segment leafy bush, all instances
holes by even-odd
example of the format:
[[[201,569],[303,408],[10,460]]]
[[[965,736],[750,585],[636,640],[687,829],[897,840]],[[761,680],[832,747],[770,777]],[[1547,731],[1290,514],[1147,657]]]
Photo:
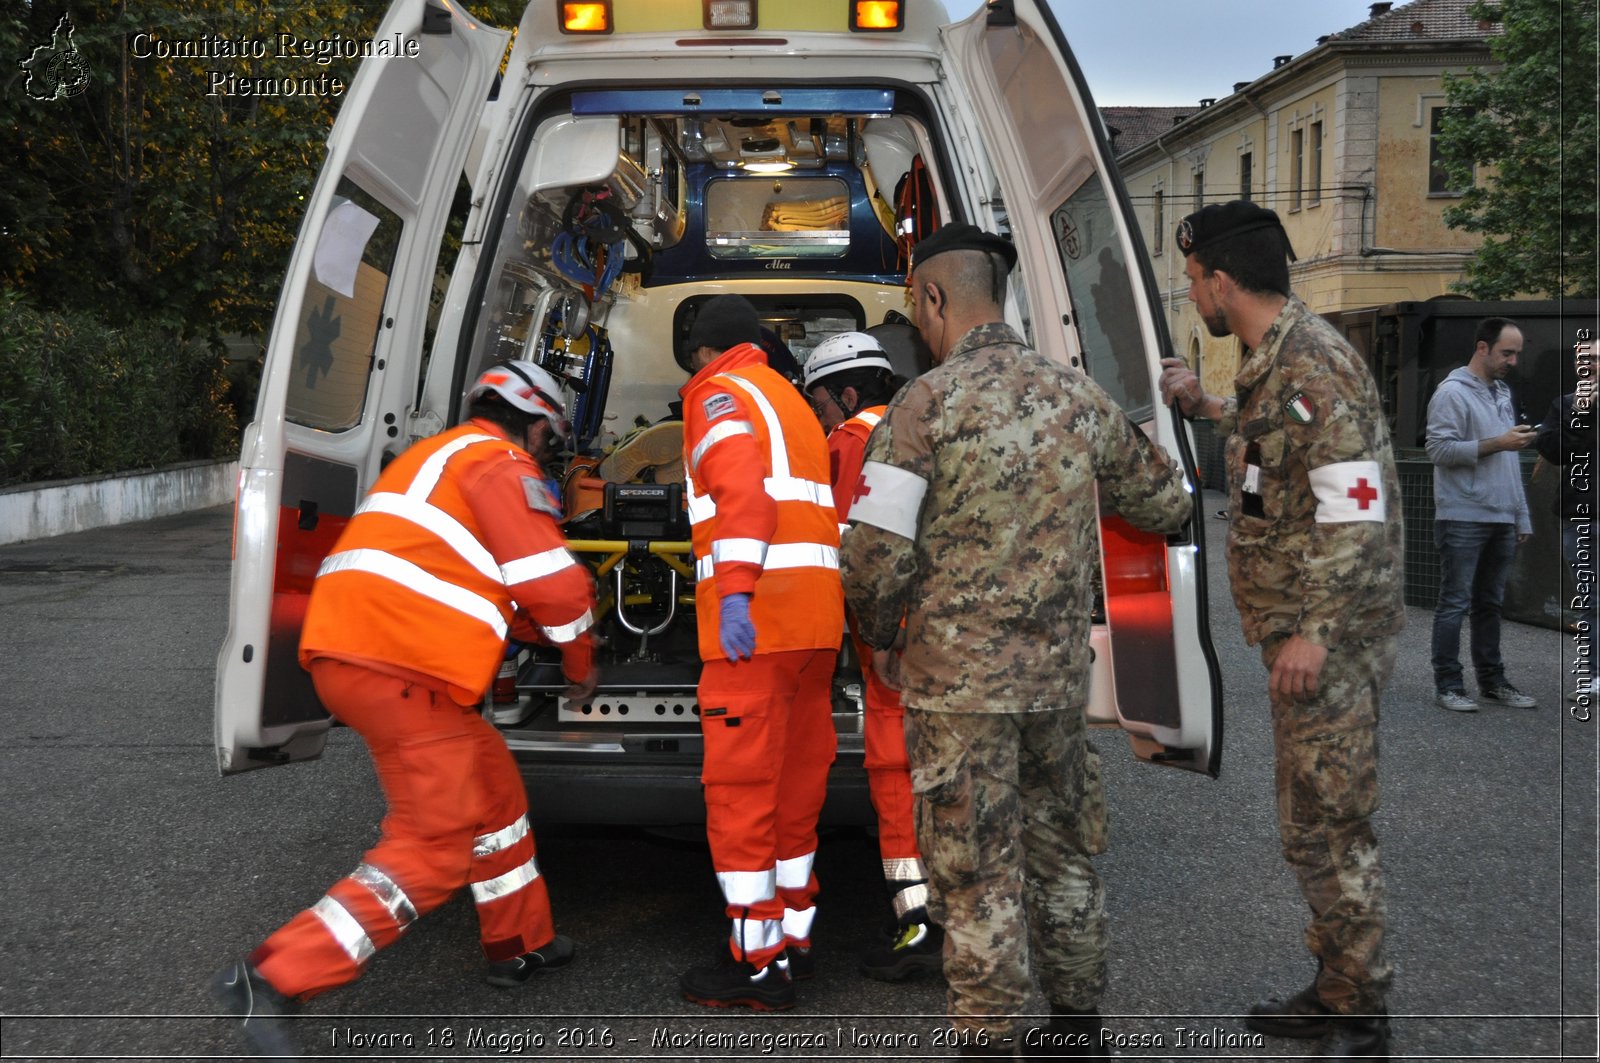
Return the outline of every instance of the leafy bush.
[[[111,329],[85,312],[37,311],[18,292],[0,292],[0,485],[144,469],[180,461],[229,457],[237,450],[238,432],[234,410],[227,401],[223,354],[196,342],[184,342],[156,326],[140,325]]]

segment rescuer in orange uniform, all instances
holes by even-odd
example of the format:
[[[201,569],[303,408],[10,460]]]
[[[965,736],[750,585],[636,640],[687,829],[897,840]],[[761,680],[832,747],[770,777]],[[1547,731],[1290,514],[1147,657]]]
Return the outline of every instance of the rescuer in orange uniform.
[[[831,682],[844,624],[837,521],[829,487],[827,444],[800,391],[766,364],[756,310],[740,296],[717,296],[704,303],[677,357],[693,377],[682,390],[688,503],[697,568],[696,608],[703,668],[699,684],[708,840],[732,928],[728,952],[715,965],[687,970],[679,980],[686,999],[705,1005],[785,1009],[796,1001],[784,951],[808,949],[814,916],[816,827],[837,742],[831,719]]]
[[[886,684],[873,667],[872,651],[853,633],[852,639],[863,675],[865,710],[863,733],[869,790],[878,819],[880,854],[895,916],[888,942],[868,950],[859,963],[862,974],[881,980],[896,981],[923,973],[938,973],[942,968],[943,929],[929,922],[927,911],[927,873],[916,840],[911,786],[904,731],[904,710],[897,692]],[[804,387],[828,437],[832,486],[839,524],[844,527],[860,477],[867,441],[904,379],[895,375],[887,353],[875,337],[856,331],[833,336],[818,346],[805,363]]]
[[[293,1054],[281,1017],[299,1001],[356,979],[372,953],[394,942],[418,917],[438,907],[463,885],[473,890],[491,985],[506,987],[572,960],[573,942],[554,931],[546,887],[537,865],[521,776],[500,734],[480,715],[480,704],[503,656],[508,636],[560,645],[569,696],[587,697],[597,683],[591,636],[595,592],[587,569],[573,559],[553,518],[559,508],[544,484],[545,468],[567,429],[558,381],[532,362],[516,361],[486,370],[469,393],[469,422],[410,447],[384,470],[319,569],[307,608],[298,655],[330,715],[359,734],[370,750],[389,807],[377,842],[356,869],[247,956],[219,973],[212,988],[230,1012],[244,1017],[244,1034],[258,1053]]]

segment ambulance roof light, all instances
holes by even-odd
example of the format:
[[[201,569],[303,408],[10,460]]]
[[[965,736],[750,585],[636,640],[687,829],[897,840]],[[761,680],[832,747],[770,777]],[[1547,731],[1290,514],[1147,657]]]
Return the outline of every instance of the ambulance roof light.
[[[568,2],[564,0],[559,5],[560,27],[562,33],[590,35],[611,34],[613,27],[611,0],[589,0],[585,2]]]
[[[899,0],[851,0],[850,30],[858,32],[898,32],[904,29],[904,4]]]
[[[702,0],[703,10],[703,27],[709,30],[725,30],[730,29],[749,30],[757,27],[757,0]]]

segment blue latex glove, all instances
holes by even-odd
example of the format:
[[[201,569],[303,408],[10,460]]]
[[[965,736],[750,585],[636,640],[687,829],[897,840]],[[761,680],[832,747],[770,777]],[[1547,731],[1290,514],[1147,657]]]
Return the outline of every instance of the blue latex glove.
[[[751,658],[756,644],[756,631],[749,615],[750,594],[734,593],[721,598],[719,633],[722,648],[730,663]]]

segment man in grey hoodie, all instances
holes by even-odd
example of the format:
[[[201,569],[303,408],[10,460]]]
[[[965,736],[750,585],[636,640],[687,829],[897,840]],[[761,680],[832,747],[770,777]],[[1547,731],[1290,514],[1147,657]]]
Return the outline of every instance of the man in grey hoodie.
[[[1429,403],[1426,448],[1434,466],[1435,534],[1441,581],[1432,634],[1432,654],[1437,706],[1455,711],[1476,711],[1479,705],[1465,690],[1459,649],[1462,620],[1470,613],[1470,647],[1481,700],[1514,708],[1533,708],[1537,703],[1508,682],[1499,646],[1501,601],[1516,549],[1532,532],[1517,453],[1536,439],[1535,427],[1518,423],[1506,378],[1514,369],[1524,341],[1519,327],[1507,318],[1491,317],[1478,323],[1471,361],[1446,376]]]

